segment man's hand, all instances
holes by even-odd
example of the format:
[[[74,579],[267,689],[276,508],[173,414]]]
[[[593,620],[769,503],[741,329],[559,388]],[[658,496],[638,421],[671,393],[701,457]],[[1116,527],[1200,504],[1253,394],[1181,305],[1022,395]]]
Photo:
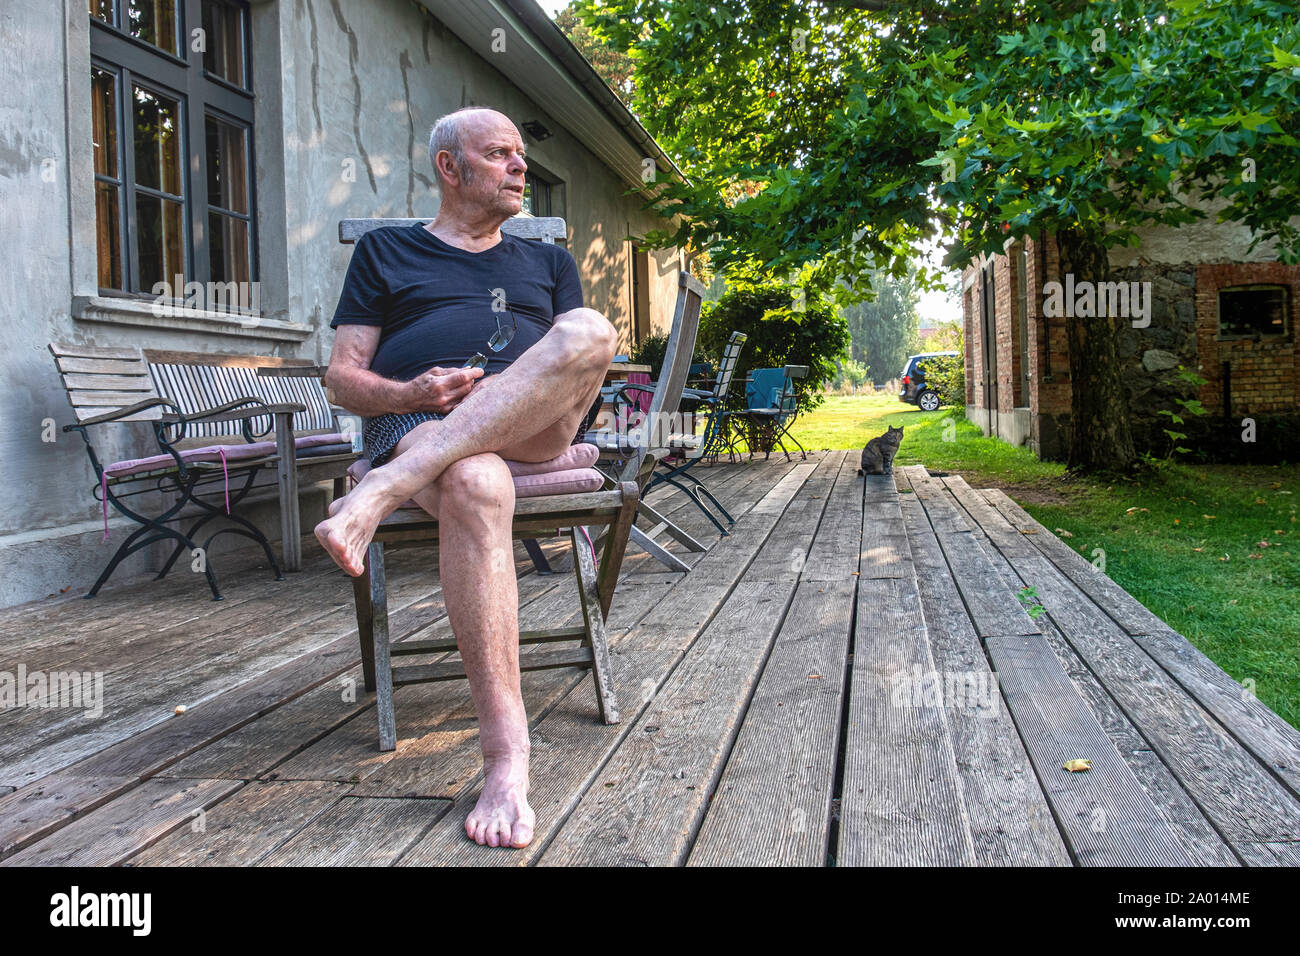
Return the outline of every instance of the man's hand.
[[[471,391],[484,373],[482,368],[465,369],[434,367],[406,383],[408,408],[412,411],[424,411],[445,415],[457,406]]]

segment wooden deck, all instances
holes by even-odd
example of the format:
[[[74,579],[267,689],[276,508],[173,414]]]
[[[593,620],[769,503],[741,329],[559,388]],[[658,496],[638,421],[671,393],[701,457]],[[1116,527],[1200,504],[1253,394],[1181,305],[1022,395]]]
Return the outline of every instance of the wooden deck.
[[[539,817],[535,841],[524,850],[482,848],[465,839],[462,823],[480,788],[476,724],[465,682],[409,686],[396,690],[398,748],[379,752],[373,697],[361,688],[350,585],[308,538],[304,571],[276,584],[265,569],[219,570],[227,600],[215,604],[192,574],[106,590],[98,600],[62,599],[0,612],[6,636],[0,672],[103,672],[103,715],[93,719],[73,707],[0,710],[0,858],[3,865],[526,865],[1300,865],[1300,735],[1002,493],[905,467],[893,478],[856,476],[857,453],[834,452],[698,470],[738,520],[725,539],[675,490],[649,499],[709,546],[705,554],[680,553],[693,571],[673,574],[643,554],[630,553],[609,625],[622,724],[600,724],[590,675],[570,668],[531,672],[522,679],[533,739],[531,801]],[[389,555],[390,612],[395,640],[449,633],[427,550],[408,548]],[[557,626],[578,613],[571,575],[538,576],[518,549],[521,624]],[[1032,620],[1015,595],[1032,584],[1048,614]],[[1086,773],[1062,769],[1073,758],[1092,760]]]

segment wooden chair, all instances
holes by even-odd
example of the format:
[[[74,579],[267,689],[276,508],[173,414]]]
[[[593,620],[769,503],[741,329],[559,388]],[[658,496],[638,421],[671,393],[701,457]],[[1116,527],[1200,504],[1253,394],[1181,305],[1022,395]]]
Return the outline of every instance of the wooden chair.
[[[685,387],[693,366],[687,364],[684,373],[675,368],[666,353],[658,382],[651,384],[629,382],[613,392],[615,422],[640,422],[647,444],[654,445],[657,465],[670,453],[688,455],[697,453],[702,436],[697,436],[679,420],[680,401],[691,391]],[[664,532],[691,552],[706,551],[704,545],[644,501],[644,495],[661,477],[653,471],[641,488],[642,501],[638,509],[637,522],[630,531],[630,540],[673,571],[689,572],[690,568],[655,539]],[[694,348],[705,287],[689,273],[679,273],[679,287],[669,344],[688,350],[684,360]],[[587,432],[587,439],[598,446],[606,463],[618,463],[619,435],[607,430],[603,432]]]
[[[520,632],[520,645],[577,641],[579,646],[520,655],[521,671],[574,666],[593,670],[600,718],[609,725],[620,720],[608,650],[605,627],[640,495],[657,461],[655,449],[625,443],[618,451],[618,466],[605,489],[581,494],[563,494],[516,499],[512,534],[522,540],[557,536],[566,531],[573,545],[573,563],[582,615],[582,625]],[[393,666],[392,657],[457,651],[455,638],[390,642],[386,598],[385,547],[398,544],[437,544],[438,522],[423,511],[400,510],[382,522],[368,550],[364,573],[353,581],[365,688],[376,692],[380,750],[389,752],[397,746],[392,688],[405,684],[465,678],[462,661]],[[566,234],[563,219],[514,219],[504,222],[502,231],[513,235],[558,237]],[[680,377],[683,382],[694,341],[695,323],[687,330],[673,329],[665,361],[680,367]],[[384,225],[408,226],[422,219],[344,220],[340,225],[340,241],[353,241],[368,229]],[[598,562],[586,527],[605,528],[604,547]]]
[[[183,552],[200,548],[194,537],[212,518],[225,517],[232,523],[203,540],[203,572],[215,600],[221,599],[208,549],[214,537],[227,532],[250,538],[261,546],[277,579],[283,579],[266,537],[237,511],[238,504],[248,494],[260,470],[276,465],[275,442],[258,442],[254,424],[277,415],[290,416],[304,409],[299,404],[269,404],[249,395],[207,406],[197,404],[184,408],[161,394],[144,355],[137,348],[112,349],[56,344],[49,344],[77,421],[63,427],[64,432],[78,431],[84,441],[97,482],[96,493],[103,503],[106,532],[108,505],[140,525],[121,544],[85,597],[92,599],[126,557],[158,541],[175,541],[175,548],[156,578],[163,578]],[[159,455],[102,464],[87,431],[91,426],[147,421],[153,428]],[[199,509],[198,519],[184,531],[169,526],[189,504]],[[164,500],[155,508],[131,499],[162,492]]]

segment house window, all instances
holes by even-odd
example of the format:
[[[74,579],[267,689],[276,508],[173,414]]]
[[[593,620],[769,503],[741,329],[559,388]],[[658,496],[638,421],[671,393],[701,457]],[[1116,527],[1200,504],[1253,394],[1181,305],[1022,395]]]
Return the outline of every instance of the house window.
[[[524,211],[534,216],[543,217],[552,216],[551,185],[531,172],[527,172],[526,177],[525,192],[523,206]]]
[[[1219,289],[1218,293],[1219,307],[1219,338],[1255,338],[1263,336],[1283,336],[1287,334],[1288,324],[1288,291],[1286,287],[1273,285],[1252,285]]]
[[[251,170],[253,114],[247,4],[241,0],[90,0],[91,82],[98,285],[101,293],[152,297],[160,293],[194,304],[184,285],[197,282],[203,307],[232,309],[256,299],[248,286],[256,280],[255,216]]]

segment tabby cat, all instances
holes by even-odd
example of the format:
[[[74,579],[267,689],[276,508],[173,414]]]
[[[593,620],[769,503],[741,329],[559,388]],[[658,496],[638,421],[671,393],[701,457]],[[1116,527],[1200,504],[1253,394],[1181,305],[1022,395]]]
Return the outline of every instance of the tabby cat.
[[[889,427],[887,432],[870,440],[863,449],[858,475],[871,474],[892,474],[893,460],[902,440],[904,428]]]

